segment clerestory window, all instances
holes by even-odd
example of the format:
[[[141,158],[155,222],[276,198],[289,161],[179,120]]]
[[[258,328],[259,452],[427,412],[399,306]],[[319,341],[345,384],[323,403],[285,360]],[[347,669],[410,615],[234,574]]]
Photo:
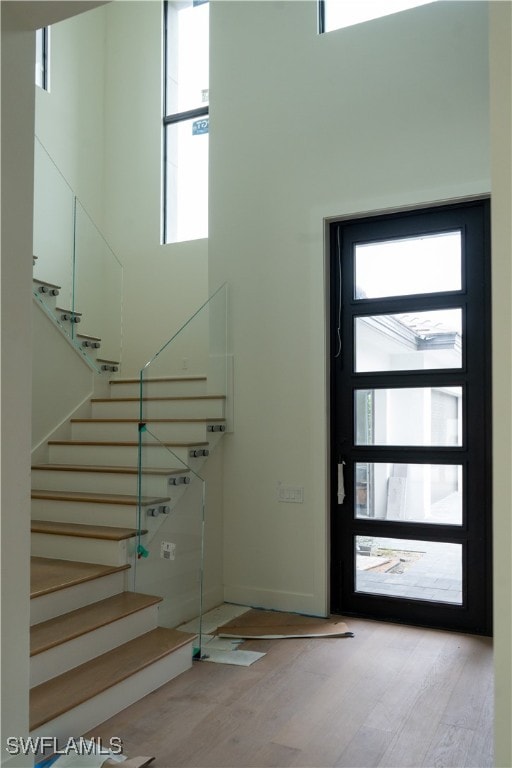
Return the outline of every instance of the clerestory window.
[[[164,0],[164,106],[163,129],[163,243],[169,243],[208,237],[208,142],[209,120],[209,5],[207,0]]]
[[[319,0],[319,32],[323,33],[350,26],[389,15],[418,6],[428,4],[437,0]]]
[[[49,92],[49,38],[50,36],[49,27],[44,27],[36,30],[36,52],[35,75],[35,81],[38,86]]]

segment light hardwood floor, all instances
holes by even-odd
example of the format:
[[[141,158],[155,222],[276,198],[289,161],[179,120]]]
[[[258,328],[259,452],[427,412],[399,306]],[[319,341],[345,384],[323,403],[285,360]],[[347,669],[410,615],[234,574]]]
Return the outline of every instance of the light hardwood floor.
[[[184,768],[229,767],[238,768],[289,767],[326,768],[421,767],[484,768],[492,766],[493,682],[492,669],[492,641],[487,638],[347,618],[347,623],[355,638],[264,640],[247,642],[242,648],[266,651],[266,656],[248,668],[196,662],[192,669],[92,731],[89,735],[122,738],[126,755],[155,755],[154,768]]]

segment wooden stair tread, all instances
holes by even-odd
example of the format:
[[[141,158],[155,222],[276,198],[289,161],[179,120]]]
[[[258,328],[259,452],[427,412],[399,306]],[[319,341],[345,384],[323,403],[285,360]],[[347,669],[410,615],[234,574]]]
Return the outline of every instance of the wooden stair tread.
[[[95,465],[52,464],[41,464],[32,466],[32,470],[53,471],[87,472],[117,474],[138,474],[138,468],[134,467]],[[178,475],[187,473],[189,469],[163,468],[143,468],[142,474],[148,474],[165,476],[172,475]]]
[[[202,381],[206,381],[206,376],[202,375],[195,375],[191,376],[182,376],[160,377],[144,377],[144,382],[173,382]],[[111,384],[125,384],[140,383],[140,377],[135,378],[119,378],[109,383]]]
[[[103,565],[98,564],[39,557],[31,557],[31,590],[30,597],[34,598],[101,577],[123,571],[131,567],[127,564],[119,566]]]
[[[30,730],[37,728],[119,683],[192,641],[196,636],[176,630],[159,627],[125,644],[40,685],[30,691]]]
[[[109,364],[119,365],[119,361],[107,359],[99,358],[97,358],[97,362],[99,362]]]
[[[76,337],[95,341],[101,341],[101,338],[83,333],[78,333],[77,332]]]
[[[31,627],[30,636],[30,657],[38,654],[107,625],[162,601],[161,597],[147,595],[131,592],[124,592],[40,623]]]
[[[202,423],[206,424],[213,423],[223,423],[227,420],[224,418],[151,418],[143,420],[143,423]],[[136,418],[74,418],[69,421],[72,423],[131,423],[136,424],[140,423],[140,420]]]
[[[143,397],[142,402],[156,402],[179,401],[193,401],[216,400],[225,400],[227,396],[221,395],[210,395],[167,396],[149,397]],[[90,403],[117,403],[140,402],[140,397],[132,397],[116,398],[112,397],[108,398],[92,398]]]
[[[62,308],[63,307],[55,307],[56,311],[65,313],[77,316],[82,316],[82,313],[75,310]]]
[[[122,541],[137,536],[139,530],[131,528],[71,523],[58,522],[42,520],[33,520],[31,523],[31,532],[37,533],[68,536],[113,541]],[[141,535],[147,533],[147,530],[140,530]]]
[[[71,440],[50,440],[47,445],[59,446],[97,446],[120,447],[138,447],[138,441],[93,441]],[[143,442],[143,448],[156,447],[178,447],[191,448],[208,446],[210,444],[206,441],[198,441],[196,442]]]
[[[132,505],[137,506],[138,502],[138,496],[127,494],[110,494],[87,492],[64,491],[52,490],[41,490],[33,489],[31,492],[31,499],[62,501],[89,503],[102,503],[116,505]],[[149,506],[159,504],[163,504],[169,501],[171,497],[155,497],[143,496],[141,499],[142,506]]]

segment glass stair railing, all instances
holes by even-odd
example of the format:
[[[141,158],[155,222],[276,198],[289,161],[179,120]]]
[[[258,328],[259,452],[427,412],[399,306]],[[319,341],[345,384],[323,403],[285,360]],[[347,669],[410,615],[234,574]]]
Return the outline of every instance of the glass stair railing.
[[[176,627],[193,621],[193,631],[197,633],[196,656],[202,656],[202,612],[214,607],[205,603],[204,595],[209,593],[208,583],[209,573],[215,571],[208,553],[207,487],[201,468],[208,455],[230,423],[231,385],[230,357],[227,352],[228,293],[226,284],[219,288],[141,370],[139,386],[138,465],[138,505],[136,527],[138,531],[149,530],[145,536],[139,535],[135,568],[134,589],[144,592],[148,590],[161,596],[160,621],[165,626]]]
[[[122,300],[123,266],[40,141],[36,137],[34,151],[34,185],[33,292],[42,309],[48,314],[95,371],[114,370],[120,361],[122,345]]]
[[[134,591],[151,593],[162,598],[159,610],[159,625],[174,628],[194,619],[194,633],[198,635],[194,647],[194,656],[201,657],[204,565],[204,534],[206,482],[178,451],[179,447],[164,443],[143,423],[139,429],[139,468],[137,494],[138,498],[136,528],[139,532],[133,569]]]

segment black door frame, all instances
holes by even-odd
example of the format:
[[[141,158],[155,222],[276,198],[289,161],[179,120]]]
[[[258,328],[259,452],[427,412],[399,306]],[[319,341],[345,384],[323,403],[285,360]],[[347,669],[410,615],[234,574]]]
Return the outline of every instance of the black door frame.
[[[490,204],[488,199],[330,222],[330,364],[331,436],[331,612],[340,613],[490,635],[492,626],[491,427]],[[354,478],[354,462],[432,463],[461,464],[465,467],[463,492],[465,513],[462,526],[442,525],[442,534],[433,524],[354,519],[354,482],[347,482],[345,502],[339,506],[337,496],[337,464],[345,460],[345,479]],[[465,315],[463,369],[459,370],[354,373],[353,318],[360,315],[409,311],[412,301],[416,310],[466,306],[470,300],[471,308]],[[408,386],[452,386],[463,385],[464,430],[462,448],[354,446],[353,389]],[[441,294],[375,299],[353,299],[353,258],[351,244],[358,241],[384,240],[461,228],[463,235],[463,263],[462,290]],[[373,534],[399,538],[463,543],[463,606],[355,592],[353,535],[367,535],[371,527]],[[483,500],[478,513],[474,500],[479,498]],[[343,348],[339,356],[340,340]]]

